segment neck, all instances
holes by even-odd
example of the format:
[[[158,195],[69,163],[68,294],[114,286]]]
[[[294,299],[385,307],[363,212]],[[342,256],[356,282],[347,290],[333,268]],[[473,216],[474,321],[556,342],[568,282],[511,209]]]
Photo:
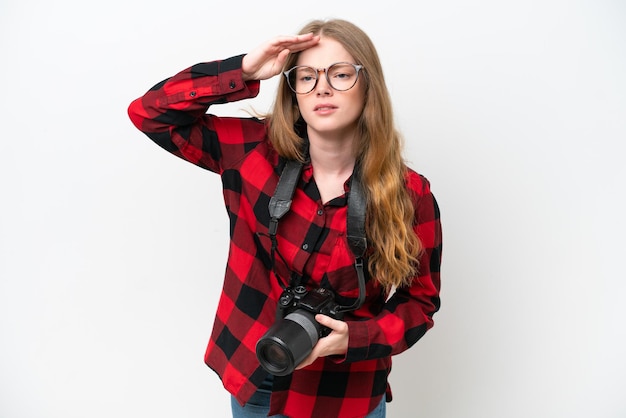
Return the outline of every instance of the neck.
[[[345,193],[344,186],[345,181],[349,178],[353,171],[356,160],[353,149],[353,142],[350,140],[341,141],[316,138],[309,137],[309,153],[313,169],[313,173],[323,204],[336,197]]]
[[[342,177],[347,173],[346,179],[352,172],[354,167],[355,161],[353,142],[353,138],[339,139],[330,139],[313,136],[309,136],[309,153],[314,170],[314,172],[328,176],[337,176]]]

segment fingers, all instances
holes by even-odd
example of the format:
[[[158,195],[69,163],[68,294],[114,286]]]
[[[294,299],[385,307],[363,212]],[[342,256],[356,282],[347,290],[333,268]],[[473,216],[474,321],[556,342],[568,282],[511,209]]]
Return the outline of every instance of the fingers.
[[[298,52],[309,48],[315,45],[319,42],[320,37],[311,33],[307,33],[309,34],[290,36],[278,36],[271,42],[272,48],[281,51],[285,49],[289,50],[290,53]]]
[[[347,333],[348,328],[347,324],[343,321],[337,320],[322,314],[318,314],[315,316],[315,320],[322,325],[336,332],[341,333]]]
[[[348,326],[344,321],[337,320],[322,314],[315,315],[315,320],[324,326],[331,329],[332,331],[327,337],[321,338],[313,348],[311,353],[296,367],[296,370],[303,368],[311,364],[319,357],[323,357],[331,355],[343,355],[347,352],[348,346]]]
[[[264,80],[279,74],[289,54],[301,51],[309,48],[315,45],[319,42],[320,37],[309,32],[309,34],[289,36],[279,36],[271,40],[267,41],[244,56],[242,64],[242,68],[244,80],[256,79],[257,80]]]
[[[287,58],[290,53],[289,49],[284,49],[278,53],[273,64],[275,75],[279,73],[287,59]]]
[[[319,340],[318,342],[313,348],[310,354],[294,369],[297,370],[307,367],[320,357],[324,357],[332,355],[343,355],[346,353],[348,346],[348,340],[347,331],[346,334],[334,331],[330,335]]]
[[[314,355],[313,352],[308,356],[296,367],[295,366],[295,370],[298,370],[306,367],[313,363],[317,357],[317,355]]]

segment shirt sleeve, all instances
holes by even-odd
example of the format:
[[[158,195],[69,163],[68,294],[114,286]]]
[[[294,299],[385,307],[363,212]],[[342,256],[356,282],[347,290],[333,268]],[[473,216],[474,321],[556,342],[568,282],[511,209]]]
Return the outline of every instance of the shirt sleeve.
[[[382,311],[370,320],[349,322],[349,346],[344,361],[349,362],[385,357],[401,353],[413,345],[434,325],[433,316],[440,308],[440,269],[442,253],[442,233],[438,203],[430,190],[429,182],[422,176],[416,174],[409,179],[409,187],[415,194],[416,225],[415,230],[423,246],[418,274],[409,286],[398,288],[384,305]]]
[[[132,123],[158,145],[175,155],[203,168],[220,173],[231,164],[241,159],[244,154],[265,138],[265,124],[257,118],[226,118],[207,114],[209,107],[214,104],[226,103],[258,96],[260,81],[243,81],[241,67],[243,54],[228,59],[197,64],[186,69],[154,86],[141,97],[133,101],[128,108],[128,114]]]

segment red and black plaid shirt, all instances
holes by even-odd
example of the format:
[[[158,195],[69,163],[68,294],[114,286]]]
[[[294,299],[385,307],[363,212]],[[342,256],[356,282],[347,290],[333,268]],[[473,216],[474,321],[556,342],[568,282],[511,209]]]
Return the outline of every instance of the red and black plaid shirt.
[[[274,322],[277,300],[282,290],[272,270],[270,251],[268,203],[274,192],[282,167],[281,160],[267,139],[267,121],[251,118],[227,118],[206,114],[210,105],[256,97],[260,86],[258,81],[242,81],[241,56],[219,61],[197,64],[158,84],[129,106],[129,115],[134,125],[156,143],[173,154],[222,176],[224,200],[230,221],[230,247],[223,289],[205,359],[208,366],[217,372],[226,388],[243,404],[247,401],[267,375],[256,358],[255,347],[258,340]],[[363,417],[378,405],[384,395],[392,400],[387,378],[391,368],[391,356],[410,348],[433,324],[432,316],[439,308],[441,245],[441,230],[438,207],[425,178],[413,171],[408,172],[406,182],[413,195],[417,221],[415,229],[425,249],[421,259],[421,269],[412,286],[398,289],[388,301],[374,279],[368,278],[366,302],[359,310],[347,314],[345,319],[349,326],[349,347],[346,356],[321,358],[308,367],[284,377],[275,377],[271,405],[271,414],[281,413],[293,417]],[[291,209],[280,222],[277,237],[280,256],[275,257],[278,275],[288,279],[290,270],[306,278],[310,287],[323,286],[331,289],[347,302],[358,295],[354,258],[346,241],[346,195],[323,204],[313,178],[313,167],[306,165],[295,193]]]

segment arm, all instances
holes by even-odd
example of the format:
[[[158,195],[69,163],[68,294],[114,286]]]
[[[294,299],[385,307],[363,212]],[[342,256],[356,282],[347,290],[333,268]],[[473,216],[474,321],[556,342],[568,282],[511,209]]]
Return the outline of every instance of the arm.
[[[211,105],[255,97],[259,93],[260,81],[279,74],[289,53],[308,48],[318,42],[320,38],[309,35],[277,37],[261,45],[248,54],[234,57],[224,60],[198,64],[188,68],[156,85],[143,96],[133,101],[128,108],[129,117],[134,125],[156,143],[168,151],[188,161],[219,173],[228,162],[223,159],[238,160],[252,143],[259,142],[264,138],[265,128],[262,122],[256,119],[219,118],[205,113]]]
[[[421,255],[419,274],[414,279],[411,286],[397,289],[391,298],[385,303],[381,312],[373,318],[362,321],[342,321],[318,314],[315,319],[321,324],[333,330],[326,338],[320,339],[310,354],[296,369],[301,369],[313,363],[318,357],[337,355],[335,360],[341,362],[351,362],[385,357],[401,353],[416,343],[433,325],[433,316],[439,308],[440,270],[442,247],[442,235],[438,205],[430,190],[429,181],[413,172],[413,176],[409,179],[409,186],[416,196],[414,203],[417,221],[415,230],[421,240],[424,250]]]
[[[442,251],[442,234],[439,210],[436,200],[430,190],[430,185],[426,179],[413,173],[408,184],[416,196],[415,205],[417,223],[415,230],[422,243],[423,248],[418,275],[414,279],[411,286],[398,288],[393,295],[385,304],[381,313],[369,320],[348,322],[349,342],[345,360],[350,362],[378,358],[398,354],[412,346],[434,325],[433,316],[440,308],[440,270]]]
[[[219,173],[223,151],[218,132],[222,126],[241,122],[214,117],[205,114],[211,104],[230,102],[256,96],[259,90],[259,81],[244,81],[241,68],[242,55],[224,60],[198,64],[188,68],[154,86],[141,97],[133,101],[128,108],[128,113],[132,123],[158,145],[175,155],[195,164]],[[257,139],[263,133],[259,130],[256,135],[247,135],[249,140]],[[257,120],[258,129],[262,129],[262,125]],[[226,126],[221,131],[228,131]],[[252,121],[244,122],[252,125]],[[233,149],[230,153],[238,153]],[[244,138],[238,138],[238,143]]]

